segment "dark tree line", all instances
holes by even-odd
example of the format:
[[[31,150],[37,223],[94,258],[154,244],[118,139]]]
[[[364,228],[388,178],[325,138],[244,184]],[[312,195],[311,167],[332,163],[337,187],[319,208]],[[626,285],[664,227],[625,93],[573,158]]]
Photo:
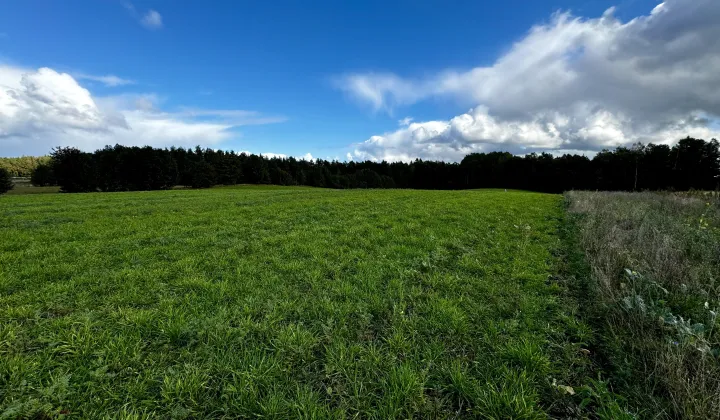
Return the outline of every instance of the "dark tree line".
[[[178,185],[205,189],[215,185],[254,184],[299,185],[334,188],[400,188],[433,189],[508,188],[548,192],[560,192],[573,189],[626,190],[660,190],[717,189],[720,178],[720,148],[718,142],[686,138],[674,146],[637,144],[630,148],[620,147],[613,151],[603,150],[592,159],[577,155],[554,156],[546,153],[515,156],[506,152],[478,153],[468,155],[459,163],[416,160],[410,163],[396,162],[344,162],[320,160],[308,161],[291,158],[273,158],[200,148],[193,149],[109,146],[90,154],[74,148],[56,148],[48,165],[40,165],[33,175],[41,183],[57,183],[66,192],[151,190],[168,189]]]
[[[574,189],[630,191],[653,190],[716,190],[720,185],[720,146],[717,140],[706,141],[699,139],[685,138],[672,147],[666,145],[638,144],[631,147],[618,147],[613,151],[603,150],[592,159],[582,156],[568,154],[557,157],[547,154],[532,154],[520,157],[505,153],[473,154],[466,156],[461,165],[467,168],[467,184],[469,188],[491,187],[506,187],[548,192],[560,192]]]

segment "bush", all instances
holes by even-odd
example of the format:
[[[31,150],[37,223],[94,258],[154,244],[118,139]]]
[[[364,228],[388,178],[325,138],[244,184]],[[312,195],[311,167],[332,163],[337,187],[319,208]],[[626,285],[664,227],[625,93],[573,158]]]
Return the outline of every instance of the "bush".
[[[11,180],[9,171],[3,168],[0,168],[0,194],[3,194],[11,190],[14,186]]]
[[[53,169],[50,163],[40,163],[32,172],[31,177],[31,181],[32,185],[37,186],[50,186],[57,185],[57,180],[54,173]]]

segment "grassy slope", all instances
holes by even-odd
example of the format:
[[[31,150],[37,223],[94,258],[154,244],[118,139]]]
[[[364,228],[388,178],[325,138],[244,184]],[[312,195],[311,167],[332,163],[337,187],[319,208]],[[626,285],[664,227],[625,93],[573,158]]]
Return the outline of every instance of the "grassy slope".
[[[573,320],[564,315],[557,286],[548,281],[561,211],[559,196],[514,192],[471,191],[447,192],[386,190],[362,191],[245,187],[233,189],[68,195],[7,196],[0,199],[0,410],[11,418],[19,414],[60,413],[93,417],[138,414],[179,417],[268,416],[456,417],[493,417],[543,418],[560,397],[550,379],[563,377],[569,367],[553,355]]]

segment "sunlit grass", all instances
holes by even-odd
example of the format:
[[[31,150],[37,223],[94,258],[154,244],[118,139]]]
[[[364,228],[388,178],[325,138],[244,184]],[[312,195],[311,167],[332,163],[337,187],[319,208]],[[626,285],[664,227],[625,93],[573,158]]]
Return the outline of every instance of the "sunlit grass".
[[[238,417],[440,417],[545,418],[559,394],[551,381],[570,368],[552,356],[551,341],[563,341],[574,322],[560,301],[558,286],[549,280],[561,211],[560,196],[518,192],[487,191],[327,190],[303,188],[243,187],[219,189],[124,193],[7,196],[0,199],[0,412],[6,417],[67,414],[84,417]]]

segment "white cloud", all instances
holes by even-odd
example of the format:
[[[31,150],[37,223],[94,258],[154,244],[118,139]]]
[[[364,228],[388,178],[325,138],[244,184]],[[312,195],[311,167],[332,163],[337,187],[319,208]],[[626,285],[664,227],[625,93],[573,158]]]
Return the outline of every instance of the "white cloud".
[[[417,157],[458,161],[466,152],[499,149],[521,152],[532,150],[570,149],[594,151],[638,141],[671,143],[687,135],[709,138],[720,135],[713,127],[720,117],[720,61],[720,4],[717,0],[668,0],[643,16],[624,23],[616,19],[611,8],[600,18],[586,19],[563,13],[555,14],[548,23],[534,27],[504,55],[489,66],[462,71],[449,70],[425,79],[406,79],[390,73],[349,74],[340,79],[339,86],[355,98],[370,105],[376,110],[391,110],[433,97],[449,97],[474,108],[450,120],[413,123],[396,131],[373,137],[358,145],[355,158],[394,159],[408,160]]]
[[[459,161],[469,153],[502,150],[517,154],[546,151],[554,152],[571,150],[590,155],[603,148],[612,148],[640,141],[646,143],[671,144],[688,135],[706,139],[720,137],[720,133],[706,126],[701,116],[694,116],[689,119],[665,126],[662,130],[650,129],[642,125],[637,126],[625,116],[603,110],[575,109],[572,117],[557,112],[539,113],[531,117],[516,120],[508,119],[501,120],[489,114],[487,107],[479,106],[463,114],[455,117],[448,121],[433,121],[411,124],[396,131],[375,136],[357,145],[351,157],[355,160],[396,161],[411,161],[417,158],[429,160]]]
[[[135,81],[121,78],[112,74],[106,75],[101,76],[80,73],[76,74],[73,74],[74,78],[82,80],[88,80],[102,83],[103,84],[108,87],[114,87],[126,85],[135,84]]]
[[[162,111],[158,105],[161,100],[154,94],[138,95],[130,94],[96,98],[70,75],[47,68],[36,70],[0,65],[0,154],[10,156],[26,154],[31,155],[47,154],[54,146],[74,146],[86,150],[94,150],[108,144],[167,146],[173,145],[191,147],[198,144],[207,146],[220,144],[233,136],[232,129],[244,125],[277,122],[283,118],[266,116],[253,111],[185,109],[174,112]]]
[[[141,18],[141,22],[147,29],[159,29],[163,27],[163,22],[162,17],[160,13],[154,10],[150,10]]]
[[[411,117],[406,117],[398,121],[398,124],[401,126],[408,126],[413,120],[413,118]]]
[[[151,9],[147,11],[144,15],[140,15],[140,14],[133,4],[129,2],[125,2],[121,5],[133,16],[133,18],[137,20],[146,28],[151,30],[160,29],[163,27],[163,22],[162,15],[158,12]]]
[[[428,96],[426,92],[427,88],[422,88],[416,83],[412,81],[407,81],[393,74],[383,73],[371,73],[369,74],[350,74],[336,80],[335,83],[337,87],[346,91],[361,101],[369,102],[375,110],[385,110],[390,112],[394,106],[411,104]]]

